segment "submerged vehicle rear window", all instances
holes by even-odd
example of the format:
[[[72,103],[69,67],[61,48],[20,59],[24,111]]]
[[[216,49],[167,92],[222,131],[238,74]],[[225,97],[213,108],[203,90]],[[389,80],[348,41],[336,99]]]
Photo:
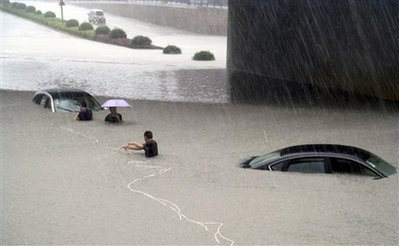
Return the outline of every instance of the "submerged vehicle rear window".
[[[379,157],[373,154],[370,154],[370,156],[366,161],[367,163],[375,168],[381,172],[386,176],[388,176],[396,173],[396,168],[391,165]]]

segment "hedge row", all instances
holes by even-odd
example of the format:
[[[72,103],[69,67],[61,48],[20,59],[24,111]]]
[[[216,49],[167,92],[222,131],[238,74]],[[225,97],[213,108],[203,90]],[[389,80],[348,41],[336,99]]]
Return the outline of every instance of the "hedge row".
[[[152,45],[152,40],[145,36],[136,36],[132,39],[128,39],[126,34],[121,28],[115,28],[112,30],[107,26],[103,25],[99,26],[94,30],[93,26],[89,22],[84,22],[79,25],[78,21],[74,19],[64,21],[56,17],[55,12],[48,11],[43,14],[33,6],[25,6],[27,4],[15,2],[11,3],[7,0],[1,0],[0,5],[0,9],[6,12],[34,21],[52,28],[66,32],[76,36],[101,42],[109,43],[126,47],[138,49],[163,49],[163,54],[182,54],[181,49],[174,45],[170,45],[164,48]],[[214,60],[215,58],[211,52],[207,51],[200,51],[193,56],[193,60]]]
[[[32,6],[26,7],[26,5],[21,3],[13,2],[14,3],[8,4],[1,3],[0,7],[3,11],[22,17],[50,27],[55,29],[69,33],[73,35],[88,39],[95,40],[95,34],[94,30],[82,30],[80,31],[78,27],[74,25],[71,26],[67,24],[69,21],[65,22],[58,18],[56,16],[54,12],[48,11],[44,14],[39,10],[37,10]],[[36,11],[32,11],[33,7]],[[25,8],[22,7],[25,6]]]

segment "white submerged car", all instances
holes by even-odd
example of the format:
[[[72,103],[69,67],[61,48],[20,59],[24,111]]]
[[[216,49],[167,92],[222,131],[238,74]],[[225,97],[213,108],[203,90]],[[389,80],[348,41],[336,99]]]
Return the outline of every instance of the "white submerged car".
[[[52,89],[48,90],[41,90],[35,93],[32,99],[33,102],[45,108],[49,109],[53,112],[79,112],[80,108],[80,102],[85,101],[89,108],[95,111],[102,110],[101,106],[93,96],[86,92],[81,90],[73,89]]]

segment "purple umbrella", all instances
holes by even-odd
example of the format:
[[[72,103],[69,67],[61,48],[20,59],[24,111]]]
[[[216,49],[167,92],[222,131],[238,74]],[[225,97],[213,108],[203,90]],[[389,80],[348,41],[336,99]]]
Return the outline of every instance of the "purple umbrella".
[[[106,108],[115,107],[130,107],[132,106],[128,104],[125,100],[121,99],[111,99],[107,101],[101,106]]]

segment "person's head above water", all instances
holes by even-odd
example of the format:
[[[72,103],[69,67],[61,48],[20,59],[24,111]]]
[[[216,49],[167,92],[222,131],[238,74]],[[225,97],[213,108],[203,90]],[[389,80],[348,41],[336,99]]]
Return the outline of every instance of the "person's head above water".
[[[111,113],[112,114],[116,114],[117,112],[117,108],[115,107],[109,107],[109,109]]]
[[[150,131],[146,131],[144,134],[144,140],[147,142],[151,140],[152,140],[153,136],[153,133]]]

